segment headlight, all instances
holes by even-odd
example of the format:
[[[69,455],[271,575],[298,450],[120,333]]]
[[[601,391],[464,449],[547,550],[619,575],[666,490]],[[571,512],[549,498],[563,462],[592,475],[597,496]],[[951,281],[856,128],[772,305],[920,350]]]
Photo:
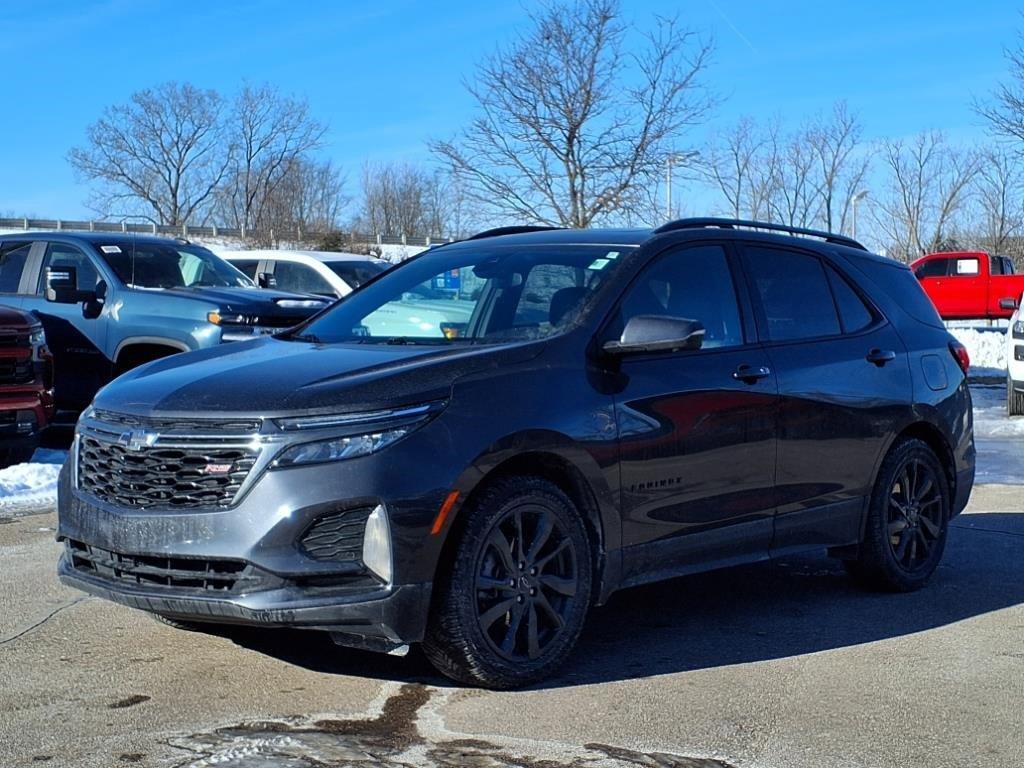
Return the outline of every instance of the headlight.
[[[1024,338],[1024,320],[1019,320],[1014,323],[1013,328],[1013,334],[1018,337]]]
[[[45,333],[42,328],[37,328],[30,331],[29,338],[29,342],[32,349],[32,357],[33,361],[38,362],[49,356],[49,350],[47,350]]]
[[[216,325],[245,325],[251,323],[251,319],[245,315],[237,314],[223,314],[219,312],[209,312],[207,315],[207,320]]]
[[[412,430],[407,426],[383,431],[353,436],[341,437],[315,442],[296,445],[284,451],[274,462],[274,467],[287,467],[337,461],[355,458],[372,454],[399,440]]]

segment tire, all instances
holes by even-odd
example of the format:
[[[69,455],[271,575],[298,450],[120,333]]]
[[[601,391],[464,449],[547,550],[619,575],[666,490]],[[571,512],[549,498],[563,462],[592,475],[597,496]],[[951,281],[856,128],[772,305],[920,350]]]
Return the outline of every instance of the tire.
[[[1008,376],[1007,379],[1007,411],[1009,416],[1013,416],[1024,415],[1024,392],[1015,392],[1012,379]]]
[[[863,585],[873,590],[893,592],[908,592],[924,587],[941,559],[947,538],[950,513],[950,491],[945,471],[932,449],[921,440],[907,439],[896,444],[890,451],[883,463],[871,497],[865,533],[857,559],[846,563],[848,571]]]
[[[592,584],[592,550],[584,522],[571,500],[554,484],[535,477],[513,477],[494,482],[469,509],[448,571],[439,575],[435,588],[435,598],[423,645],[424,654],[441,673],[460,683],[496,689],[509,689],[524,686],[550,676],[571,652],[581,632],[590,603]]]
[[[31,445],[0,449],[0,468],[5,468],[30,461],[35,451],[36,445]]]

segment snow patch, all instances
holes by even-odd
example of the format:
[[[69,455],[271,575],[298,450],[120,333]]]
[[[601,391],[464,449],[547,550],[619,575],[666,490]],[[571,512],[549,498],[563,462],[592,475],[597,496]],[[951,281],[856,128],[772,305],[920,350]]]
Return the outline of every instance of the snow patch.
[[[34,453],[31,462],[11,466],[0,470],[0,514],[11,513],[23,508],[52,507],[56,502],[58,476],[62,465],[68,455],[67,451],[40,449]]]
[[[970,375],[984,375],[988,373],[995,375],[1004,375],[1006,370],[1006,356],[1007,344],[1005,328],[990,328],[949,327],[949,332],[967,349],[970,359]]]

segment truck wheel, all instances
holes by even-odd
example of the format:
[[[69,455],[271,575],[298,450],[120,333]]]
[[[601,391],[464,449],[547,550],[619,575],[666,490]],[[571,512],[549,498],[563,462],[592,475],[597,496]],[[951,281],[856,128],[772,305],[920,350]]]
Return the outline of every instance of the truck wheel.
[[[570,653],[580,634],[590,602],[592,583],[591,551],[587,531],[575,505],[557,486],[541,478],[515,477],[494,482],[466,512],[468,516],[451,561],[451,570],[439,577],[435,601],[423,646],[426,656],[441,673],[461,683],[499,689],[521,687],[551,675]]]
[[[936,568],[942,556],[947,538],[950,503],[949,487],[944,470],[935,454],[927,444],[917,439],[908,439],[895,445],[884,461],[871,497],[865,534],[856,560],[846,562],[847,569],[862,585],[875,590],[901,592],[913,591],[924,586]]]
[[[1024,392],[1016,392],[1014,388],[1012,379],[1008,376],[1007,379],[1007,411],[1009,416],[1013,416],[1024,415]]]
[[[13,448],[0,449],[0,468],[5,468],[30,461],[35,451],[35,445],[30,445]]]

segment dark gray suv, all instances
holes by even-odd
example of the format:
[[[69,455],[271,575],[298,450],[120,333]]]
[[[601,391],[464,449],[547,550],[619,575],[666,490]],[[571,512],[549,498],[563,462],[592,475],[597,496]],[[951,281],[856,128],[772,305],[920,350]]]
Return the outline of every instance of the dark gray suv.
[[[941,559],[950,519],[964,508],[973,484],[975,454],[965,351],[948,334],[910,270],[837,235],[746,222],[699,219],[674,222],[657,230],[502,230],[431,250],[372,280],[305,324],[282,334],[159,360],[137,368],[103,389],[79,422],[73,452],[61,476],[59,495],[60,578],[67,584],[180,623],[237,623],[325,630],[343,645],[398,652],[419,641],[436,667],[456,680],[499,688],[526,684],[551,674],[576,643],[588,609],[625,586],[817,548],[843,559],[856,579],[877,589],[908,590],[923,586]]]

